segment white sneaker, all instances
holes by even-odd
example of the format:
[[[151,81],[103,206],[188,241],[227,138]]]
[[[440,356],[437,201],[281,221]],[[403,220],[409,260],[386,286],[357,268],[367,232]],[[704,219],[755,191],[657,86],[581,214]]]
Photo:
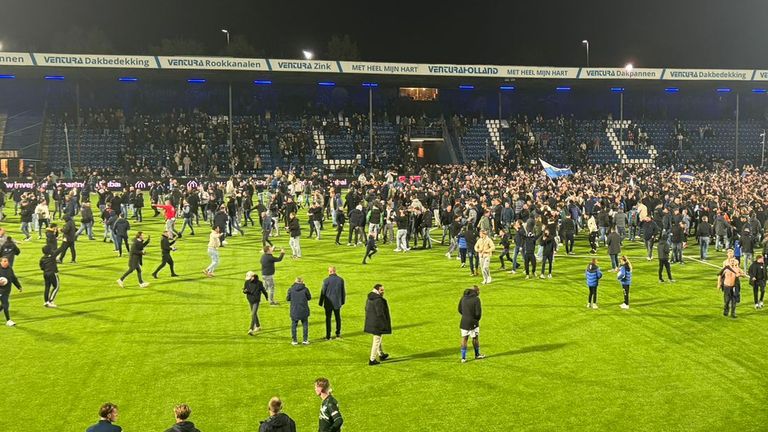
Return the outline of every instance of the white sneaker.
[[[530,276],[528,275],[527,274],[525,278],[526,280],[530,279]]]
[[[489,284],[490,284],[492,280],[493,279],[489,276],[486,283]]]
[[[16,325],[15,321],[9,320],[6,322],[6,326],[11,327]]]
[[[514,274],[518,273],[515,271],[517,270],[511,270],[507,273]]]
[[[598,307],[597,303],[593,303],[592,305],[592,309],[598,309]]]
[[[309,345],[310,343],[310,341],[308,340],[304,341],[301,343],[304,345]]]
[[[119,279],[116,281],[119,287],[124,288],[124,282],[120,279]]]
[[[149,282],[144,282],[139,285],[141,288],[145,288],[149,286],[150,284]]]
[[[57,308],[58,306],[53,302],[49,302],[47,307],[52,308]]]
[[[465,363],[467,362],[466,358],[462,358],[461,361],[461,363]]]
[[[756,303],[754,306],[755,310],[759,309],[759,303]]]
[[[399,252],[403,251],[399,248],[397,248],[393,250],[395,251],[393,252]],[[350,246],[352,245],[348,243],[348,246]]]
[[[547,278],[551,279],[552,278],[552,274],[548,274]]]
[[[292,341],[291,344],[295,346],[299,345],[298,344],[298,342],[296,341]]]
[[[620,308],[624,309],[626,309],[624,310],[629,309],[629,305],[628,305],[624,303],[623,302],[620,306]]]
[[[543,274],[542,273],[539,277],[539,278],[544,279],[545,279],[545,275]]]
[[[589,302],[586,306],[586,307],[591,309],[592,308],[592,304],[590,303]]]
[[[445,253],[445,256],[449,259],[451,259],[451,254],[449,253]]]
[[[44,308],[45,306],[46,308],[49,307],[49,302],[45,302],[44,304]]]
[[[762,310],[763,306],[763,302],[761,302],[763,301],[759,302],[759,305]]]

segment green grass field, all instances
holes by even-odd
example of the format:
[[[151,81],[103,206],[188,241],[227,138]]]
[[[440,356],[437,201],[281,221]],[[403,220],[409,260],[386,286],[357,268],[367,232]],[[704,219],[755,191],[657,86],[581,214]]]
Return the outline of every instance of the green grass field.
[[[322,241],[302,239],[304,260],[278,263],[276,282],[280,301],[296,276],[303,276],[313,295],[309,346],[291,346],[287,303],[275,307],[261,306],[262,333],[248,337],[249,311],[241,290],[246,270],[259,270],[260,234],[252,227],[221,251],[221,265],[215,279],[205,279],[207,227],[200,226],[195,237],[184,235],[174,256],[181,278],[171,280],[167,267],[157,281],[148,276],[159,262],[160,217],[131,227],[153,233],[143,269],[152,286],[140,290],[134,273],[122,290],[114,282],[127,267],[127,258],[116,258],[111,245],[100,242],[83,237],[77,244],[79,264],[60,265],[61,288],[56,311],[42,307],[42,275],[37,266],[43,240],[21,242],[22,253],[14,264],[25,290],[11,295],[11,309],[17,328],[0,327],[1,378],[0,432],[80,431],[97,420],[98,405],[109,400],[121,406],[118,422],[127,431],[161,431],[173,424],[172,405],[186,401],[193,409],[192,419],[202,431],[255,431],[266,416],[266,402],[278,394],[301,431],[316,430],[320,400],[314,395],[313,380],[321,375],[330,379],[345,419],[344,431],[657,430],[661,431],[766,430],[768,421],[766,380],[768,311],[753,310],[750,289],[745,289],[737,320],[722,317],[721,294],[715,287],[716,268],[689,260],[686,266],[673,265],[674,284],[657,284],[657,262],[642,259],[641,243],[630,243],[624,248],[635,264],[630,311],[620,310],[621,289],[613,273],[606,272],[599,290],[600,310],[588,310],[583,271],[588,263],[586,240],[577,239],[577,257],[556,257],[554,279],[529,281],[500,271],[497,257],[492,262],[494,282],[480,291],[483,307],[481,346],[488,359],[460,364],[457,305],[464,288],[481,281],[443,256],[444,247],[396,255],[387,243],[367,266],[361,265],[363,248],[334,246],[329,222]],[[393,335],[384,338],[384,348],[393,358],[378,367],[367,367],[371,338],[362,332],[366,294],[376,282],[385,284],[393,321]],[[315,301],[330,263],[347,282],[347,305],[342,309],[344,339],[324,342],[324,313]],[[3,225],[20,241],[18,218],[11,216]],[[610,265],[603,247],[598,256],[605,271]],[[284,233],[274,243],[290,251]],[[720,264],[723,255],[715,253],[710,262]],[[695,244],[685,252],[698,254]]]

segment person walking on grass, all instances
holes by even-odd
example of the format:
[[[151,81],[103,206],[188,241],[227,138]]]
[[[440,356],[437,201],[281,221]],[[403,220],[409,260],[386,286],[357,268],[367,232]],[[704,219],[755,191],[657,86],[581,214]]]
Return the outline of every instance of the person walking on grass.
[[[22,287],[11,266],[7,257],[2,257],[0,260],[0,309],[2,309],[6,320],[6,326],[11,327],[17,324],[11,320],[9,298],[11,291],[11,285],[15,286],[19,292],[22,292]]]
[[[658,260],[659,264],[658,269],[658,274],[659,282],[662,283],[664,282],[663,275],[663,270],[666,269],[667,276],[670,282],[675,282],[671,274],[671,269],[669,257],[670,255],[670,247],[668,241],[664,239],[659,239],[658,244]]]
[[[191,414],[191,408],[186,404],[179,404],[174,407],[175,424],[170,428],[169,428],[164,432],[200,432],[195,426],[193,422],[189,421],[188,419]]]
[[[284,413],[282,412],[283,404],[280,398],[276,397],[272,397],[269,402],[268,405],[269,418],[260,422],[259,432],[296,432],[296,426],[294,420]]]
[[[257,273],[250,271],[246,273],[244,286],[242,292],[245,294],[250,307],[251,315],[251,321],[248,333],[251,337],[255,333],[261,330],[260,325],[260,321],[258,315],[258,311],[262,294],[267,301],[268,297],[268,294],[263,284],[259,279]]]
[[[340,432],[344,421],[343,417],[339,409],[337,400],[333,397],[329,379],[321,377],[315,380],[315,394],[320,397],[322,401],[320,409],[318,432]]]
[[[621,285],[623,290],[624,302],[619,306],[623,309],[629,309],[629,296],[632,274],[633,267],[629,260],[626,256],[622,255],[620,259],[620,263],[617,278]]]
[[[389,358],[389,354],[385,353],[382,348],[382,337],[383,335],[392,333],[390,312],[387,301],[384,297],[384,286],[380,284],[375,284],[372,291],[368,295],[365,310],[365,321],[364,332],[373,335],[373,339],[369,362],[369,366],[374,366]]]
[[[539,277],[543,279],[545,278],[545,268],[548,264],[547,278],[552,278],[552,268],[556,246],[556,242],[549,230],[550,229],[545,229],[539,244],[542,246],[542,265],[541,272]]]
[[[593,309],[598,309],[597,300],[597,292],[599,281],[603,276],[597,264],[597,259],[593,258],[591,262],[588,266],[585,273],[587,286],[589,290],[589,294],[587,307]]]
[[[479,297],[480,289],[476,285],[472,288],[466,289],[458,305],[458,311],[461,316],[460,329],[462,338],[461,343],[461,362],[465,363],[466,359],[468,340],[471,336],[475,355],[475,359],[484,359],[486,356],[480,353],[479,340],[479,322],[482,316],[482,309]]]
[[[286,301],[290,302],[291,333],[292,339],[292,345],[298,345],[297,336],[297,328],[299,320],[302,324],[303,336],[303,345],[309,345],[308,330],[308,319],[310,314],[309,301],[312,297],[303,280],[301,277],[297,277],[294,284],[290,287],[287,293]]]
[[[275,290],[275,283],[274,279],[275,271],[275,263],[282,261],[285,254],[284,249],[281,249],[279,257],[275,258],[274,255],[274,247],[270,246],[264,246],[263,251],[264,252],[260,260],[262,278],[266,289],[269,295],[269,301],[270,305],[278,305],[274,298]]]
[[[366,249],[364,258],[362,263],[367,264],[367,260],[372,258],[373,255],[377,253],[377,248],[376,241],[375,232],[370,232],[367,239],[366,244]]]
[[[302,257],[301,244],[300,246],[301,234],[301,229],[300,224],[297,218],[295,213],[290,213],[286,228],[289,233],[290,238],[289,243],[292,253],[292,259],[299,259]]]
[[[202,271],[208,277],[214,277],[214,273],[216,269],[219,264],[219,250],[221,246],[221,228],[218,226],[214,226],[209,236],[209,240],[207,248],[208,254],[211,260],[211,262],[207,268]]]
[[[177,250],[174,245],[177,239],[172,239],[171,233],[167,231],[162,232],[161,244],[162,262],[152,274],[153,278],[157,279],[159,271],[164,268],[166,264],[170,267],[171,277],[178,277],[178,274],[175,273],[174,266],[174,262],[170,252]]]
[[[76,263],[76,251],[75,247],[76,237],[76,228],[72,218],[68,215],[64,215],[65,224],[61,231],[64,238],[62,246],[59,250],[58,262],[61,263],[67,251],[70,250],[71,256],[71,263]]]
[[[325,340],[331,340],[331,321],[332,315],[335,315],[336,327],[335,336],[337,339],[341,337],[341,320],[340,309],[345,304],[346,296],[345,284],[344,279],[337,275],[335,266],[330,266],[328,269],[329,276],[323,281],[319,301],[319,305],[325,309],[326,327],[326,333]]]
[[[178,236],[180,239],[183,235],[175,230],[176,210],[171,200],[166,200],[165,205],[157,204],[152,204],[152,208],[163,210],[165,222],[165,230],[170,232],[172,237]]]
[[[54,301],[59,291],[60,283],[58,273],[58,266],[56,258],[56,250],[52,249],[50,245],[47,245],[42,248],[43,255],[39,262],[39,268],[43,271],[44,287],[44,307],[53,308],[58,308]]]
[[[142,272],[143,256],[145,253],[144,249],[150,243],[150,237],[148,234],[145,241],[143,232],[139,231],[136,235],[134,242],[130,250],[129,267],[127,271],[117,280],[117,284],[122,288],[124,288],[124,280],[134,271],[136,270],[141,289],[149,286],[149,282],[144,282],[142,278]]]
[[[765,258],[763,255],[758,255],[756,260],[751,265],[748,272],[753,289],[755,309],[763,309],[763,302],[766,284],[766,279],[768,279],[768,272],[766,271]]]
[[[728,248],[727,251],[727,258],[723,263],[723,267],[718,274],[718,289],[723,290],[724,304],[724,308],[723,315],[727,317],[730,313],[731,318],[737,318],[736,312],[736,307],[738,294],[737,290],[738,278],[744,276],[737,259],[735,258],[733,249]]]
[[[608,235],[606,241],[606,243],[611,264],[611,270],[615,272],[619,272],[619,256],[621,253],[622,240],[623,240],[622,236],[618,232],[615,226]]]

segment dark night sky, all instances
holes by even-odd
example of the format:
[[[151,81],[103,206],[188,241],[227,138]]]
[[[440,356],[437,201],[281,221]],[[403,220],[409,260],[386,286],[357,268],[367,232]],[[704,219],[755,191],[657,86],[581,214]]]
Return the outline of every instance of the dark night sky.
[[[298,58],[304,47],[313,48],[321,58],[328,39],[334,34],[349,34],[358,44],[363,60],[375,61],[576,66],[584,65],[583,38],[590,41],[592,66],[622,66],[630,60],[640,67],[687,67],[768,68],[768,46],[767,42],[768,0],[723,0],[551,1],[474,1],[450,2],[418,1],[404,2],[253,0],[248,1],[146,0],[127,1],[40,0],[0,0],[0,38],[6,50],[49,50],[54,35],[74,25],[102,28],[120,53],[145,53],[146,47],[162,39],[180,36],[200,40],[213,55],[226,43],[220,28],[228,28],[232,33],[245,35],[253,45],[271,57]]]

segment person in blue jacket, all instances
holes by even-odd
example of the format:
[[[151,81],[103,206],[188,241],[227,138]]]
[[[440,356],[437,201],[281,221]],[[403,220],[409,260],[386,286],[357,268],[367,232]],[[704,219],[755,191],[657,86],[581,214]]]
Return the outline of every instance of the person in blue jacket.
[[[617,277],[622,287],[624,296],[624,302],[619,306],[623,309],[629,309],[629,294],[632,276],[632,266],[630,262],[626,256],[622,255],[620,259],[619,271]]]
[[[597,259],[593,258],[591,262],[588,266],[585,273],[587,286],[589,290],[589,295],[587,307],[593,309],[598,309],[597,300],[597,290],[599,282],[603,275],[599,268],[597,264]]]
[[[464,268],[466,264],[467,250],[467,243],[465,235],[466,229],[463,227],[457,237],[457,241],[460,259],[461,267]]]

